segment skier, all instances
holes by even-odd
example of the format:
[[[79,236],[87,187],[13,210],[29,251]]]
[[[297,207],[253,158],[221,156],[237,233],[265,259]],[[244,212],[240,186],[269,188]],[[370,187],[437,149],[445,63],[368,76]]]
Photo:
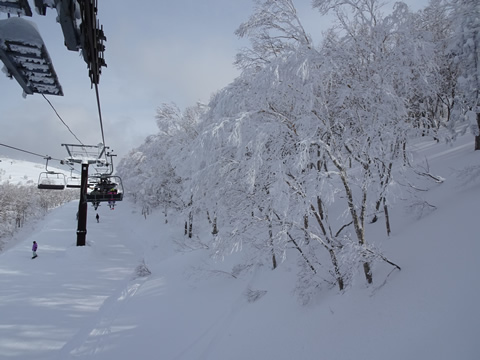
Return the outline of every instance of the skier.
[[[32,259],[36,258],[37,256],[36,252],[38,247],[37,243],[35,242],[37,241],[33,241],[32,251],[33,253]]]
[[[99,215],[97,212],[96,217],[97,223],[99,223]]]

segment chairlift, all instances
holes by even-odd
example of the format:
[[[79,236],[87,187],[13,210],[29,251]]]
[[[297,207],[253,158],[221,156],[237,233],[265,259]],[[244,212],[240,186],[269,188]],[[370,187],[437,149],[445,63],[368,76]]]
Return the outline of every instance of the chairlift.
[[[38,183],[38,189],[57,190],[64,190],[66,185],[66,180],[64,174],[52,171],[47,171],[40,173]]]
[[[113,209],[116,201],[123,201],[123,185],[120,177],[112,175],[101,174],[96,176],[89,177],[88,182],[88,187],[86,197],[86,201],[92,203],[95,209],[99,206],[101,202],[108,202],[111,209]]]
[[[64,190],[66,185],[66,177],[64,173],[48,170],[48,161],[52,158],[47,156],[46,160],[45,171],[40,173],[38,181],[38,189],[57,190]]]
[[[81,188],[81,181],[80,177],[71,176],[67,178],[66,185],[67,188]]]
[[[73,175],[73,167],[72,167],[70,172],[70,176],[68,177],[67,178],[66,183],[66,187],[69,188],[81,188],[81,177]]]

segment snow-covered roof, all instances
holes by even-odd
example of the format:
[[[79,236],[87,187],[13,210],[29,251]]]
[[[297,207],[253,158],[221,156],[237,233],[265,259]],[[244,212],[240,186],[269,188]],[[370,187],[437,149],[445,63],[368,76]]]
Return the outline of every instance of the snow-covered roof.
[[[8,76],[13,77],[17,80],[27,94],[37,93],[55,95],[64,95],[60,85],[51,60],[36,25],[32,22],[21,18],[8,18],[10,19],[0,20],[0,58],[5,64],[4,72],[6,72]]]
[[[0,36],[3,41],[7,40],[10,41],[20,41],[27,44],[39,46],[43,45],[43,40],[40,35],[37,25],[33,22],[22,18],[16,17],[12,17],[12,18],[0,20]]]

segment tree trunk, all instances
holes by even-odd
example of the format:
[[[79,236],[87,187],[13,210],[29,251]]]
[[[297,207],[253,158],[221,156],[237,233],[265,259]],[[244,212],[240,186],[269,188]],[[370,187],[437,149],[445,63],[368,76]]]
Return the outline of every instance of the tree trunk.
[[[216,212],[214,211],[213,221],[212,218],[210,216],[210,214],[208,210],[207,212],[207,218],[210,225],[212,225],[212,234],[214,235],[218,234],[217,221]]]
[[[340,291],[344,290],[345,286],[344,280],[340,270],[338,262],[334,248],[331,240],[329,236],[323,223],[324,215],[320,197],[317,197],[318,212],[315,208],[312,203],[310,206],[315,218],[316,218],[317,222],[320,227],[328,245],[329,246],[325,246],[325,247],[329,253],[334,269],[335,275],[337,282]],[[320,214],[320,210],[322,211]]]
[[[384,207],[385,219],[387,234],[387,236],[389,236],[391,232],[391,230],[389,218],[388,207],[386,203],[385,198],[383,199]]]
[[[304,228],[307,230],[309,226],[309,223],[308,214],[305,214],[304,217]],[[310,238],[307,231],[305,231],[305,244],[309,245]]]
[[[290,240],[294,245],[297,250],[298,250],[302,257],[305,261],[314,274],[318,274],[316,270],[303,251],[299,245],[289,232],[287,232],[287,236],[291,239]],[[304,215],[304,220],[305,230],[308,228],[308,215]],[[307,231],[305,231],[305,232],[305,238],[309,238]],[[275,214],[277,219],[280,220],[280,216],[276,213]],[[307,240],[305,244],[308,244]]]
[[[360,215],[358,214],[354,204],[353,192],[347,179],[346,173],[340,165],[336,164],[337,168],[339,169],[340,177],[344,186],[345,191],[347,196],[347,202],[351,216],[353,221],[355,232],[357,236],[358,241],[360,245],[365,246],[366,244],[365,240],[364,225],[364,216],[366,208],[366,190],[362,189],[363,194],[362,197],[362,203],[360,211]],[[370,285],[373,281],[373,276],[371,270],[370,264],[366,261],[363,265],[366,279]]]
[[[273,238],[273,227],[271,219],[268,215],[267,218],[267,220],[269,224],[268,226],[269,228],[269,241],[271,249],[272,259],[272,269],[276,269],[277,265],[277,263],[275,253]]]
[[[213,226],[212,233],[213,235],[217,235],[218,234],[217,219],[216,214],[213,220]]]
[[[192,238],[193,234],[193,214],[191,211],[189,214],[189,220],[188,237],[191,238]]]
[[[371,270],[371,268],[369,262],[366,262],[363,264],[365,276],[367,281],[369,284],[373,283],[373,276]]]
[[[336,255],[333,249],[331,248],[329,251],[332,263],[334,267],[335,274],[339,288],[340,291],[344,290],[344,286],[345,286],[343,278],[341,274],[336,256]]]
[[[317,274],[317,271],[308,259],[303,251],[295,240],[288,231],[287,233],[288,237],[289,237],[291,242],[293,243],[295,247],[300,253],[302,257],[305,261],[314,274]]]
[[[477,113],[477,123],[479,134],[479,135],[475,136],[475,150],[480,150],[480,117],[480,113]]]

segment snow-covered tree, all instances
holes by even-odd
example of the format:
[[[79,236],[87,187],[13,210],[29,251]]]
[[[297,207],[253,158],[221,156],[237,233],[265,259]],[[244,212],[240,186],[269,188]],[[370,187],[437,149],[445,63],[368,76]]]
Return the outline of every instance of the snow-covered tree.
[[[324,68],[315,107],[313,112],[322,125],[321,138],[315,141],[326,154],[333,165],[343,185],[357,241],[361,246],[366,247],[365,227],[367,213],[376,213],[381,203],[386,207],[386,194],[391,181],[393,162],[400,157],[409,137],[424,133],[432,121],[428,119],[429,113],[419,106],[425,99],[425,93],[429,94],[433,91],[426,80],[426,75],[434,69],[435,63],[431,61],[434,49],[415,25],[414,18],[404,3],[397,3],[392,14],[385,16],[380,13],[381,3],[373,0],[337,1],[325,1],[319,0],[312,3],[323,15],[333,11],[339,20],[335,33],[330,33],[324,44],[323,53],[329,63]],[[372,281],[369,262],[364,262],[364,268],[367,281]]]
[[[418,31],[424,34],[425,42],[433,45],[433,53],[431,60],[436,64],[432,71],[424,74],[424,78],[431,87],[423,89],[419,97],[413,101],[413,105],[418,104],[420,114],[429,114],[427,120],[431,122],[430,128],[432,128],[434,137],[438,142],[441,137],[435,133],[442,127],[449,127],[452,123],[451,118],[454,102],[454,92],[457,75],[457,67],[454,63],[454,58],[448,51],[450,39],[453,31],[450,18],[444,0],[432,0],[429,6],[415,15],[415,23],[414,28]]]
[[[475,0],[451,0],[449,4],[451,7],[451,17],[454,30],[450,45],[450,49],[451,53],[454,57],[454,61],[458,69],[458,75],[455,90],[455,117],[461,121],[465,121],[469,126],[472,132],[475,136],[475,150],[480,150],[480,3]]]
[[[8,240],[18,229],[22,227],[28,222],[43,217],[48,211],[74,199],[78,198],[78,191],[69,190],[59,191],[38,190],[35,186],[16,185],[8,183],[0,184],[0,251],[2,248],[2,244]]]
[[[201,104],[188,108],[183,112],[174,104],[162,104],[157,110],[156,120],[159,131],[157,134],[149,136],[140,147],[131,151],[119,164],[117,171],[122,178],[129,195],[142,206],[144,216],[152,209],[161,207],[167,219],[168,210],[181,211],[188,207],[191,195],[185,195],[184,186],[185,181],[180,174],[189,174],[186,158],[188,158],[189,144],[196,135],[196,128],[200,115],[204,110]]]
[[[174,105],[164,105],[158,110],[157,123],[160,131],[130,155],[129,176],[142,182],[142,189],[157,187],[161,191],[168,191],[187,217],[187,233],[194,215],[212,222],[212,241],[201,246],[220,258],[240,248],[250,255],[249,261],[267,263],[275,269],[288,254],[297,253],[302,269],[302,282],[318,285],[322,278],[342,289],[348,286],[356,269],[362,268],[367,281],[373,282],[372,262],[379,259],[399,268],[378,252],[368,241],[365,230],[369,219],[376,220],[383,214],[388,234],[391,230],[388,210],[398,174],[410,168],[409,138],[430,135],[437,138],[440,127],[448,124],[453,98],[450,94],[456,72],[450,69],[449,56],[443,56],[449,34],[447,15],[433,4],[425,13],[413,14],[404,3],[397,3],[390,14],[383,15],[378,0],[315,0],[312,5],[322,14],[334,13],[339,21],[325,36],[321,46],[315,46],[303,27],[292,0],[259,0],[252,16],[238,28],[237,35],[250,39],[251,48],[241,50],[236,63],[243,72],[233,83],[216,93],[207,106],[192,107],[182,112]],[[326,263],[328,276],[320,275]],[[143,165],[133,165],[136,157]]]
[[[311,48],[311,38],[305,31],[298,16],[293,0],[253,0],[256,4],[254,12],[247,21],[241,24],[235,33],[240,37],[248,37],[251,43],[251,47],[243,49],[236,57],[236,65],[242,69],[262,67],[269,63],[273,59],[279,58],[287,54],[297,52],[300,44],[308,48]]]

